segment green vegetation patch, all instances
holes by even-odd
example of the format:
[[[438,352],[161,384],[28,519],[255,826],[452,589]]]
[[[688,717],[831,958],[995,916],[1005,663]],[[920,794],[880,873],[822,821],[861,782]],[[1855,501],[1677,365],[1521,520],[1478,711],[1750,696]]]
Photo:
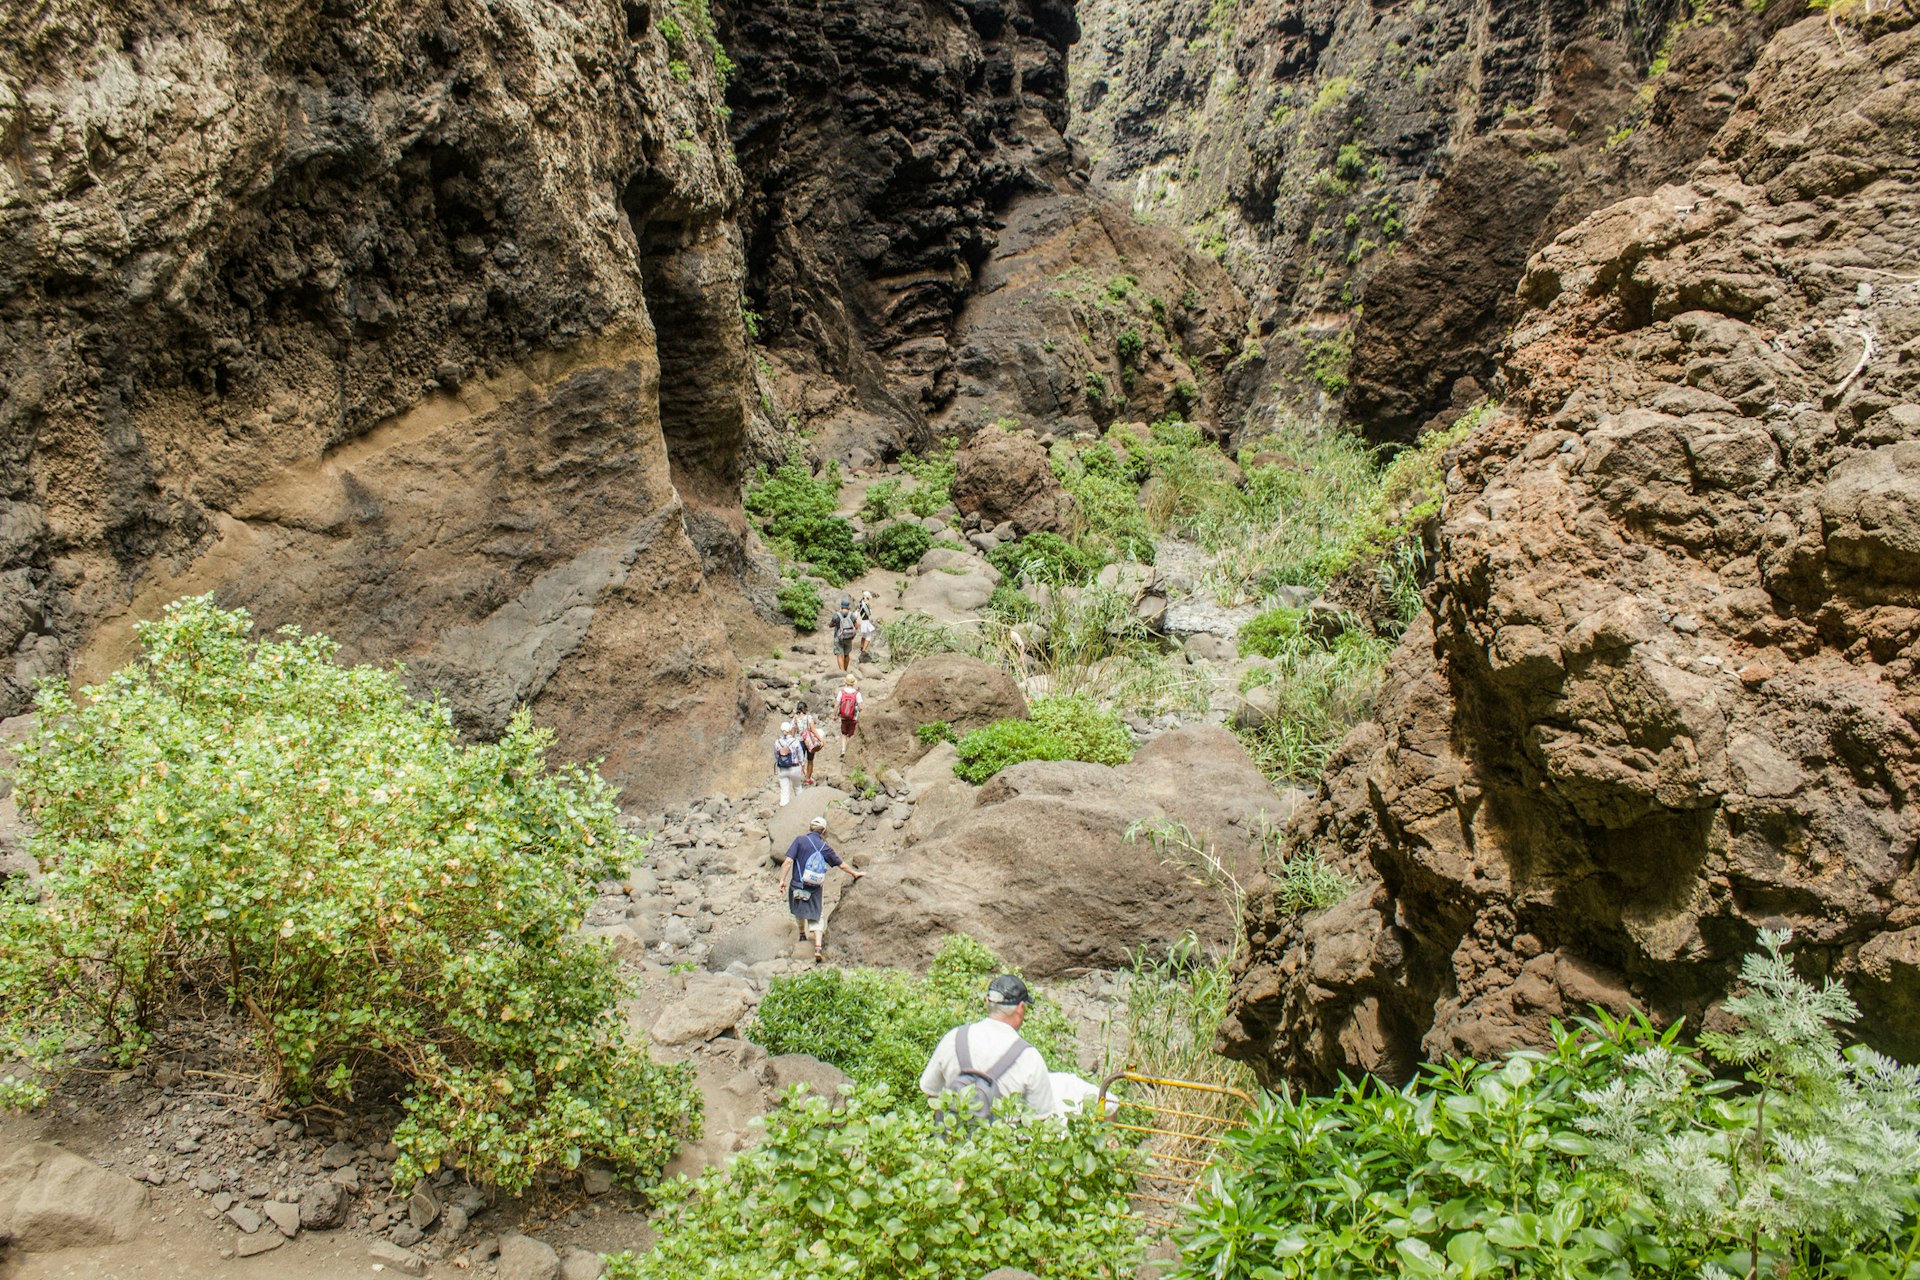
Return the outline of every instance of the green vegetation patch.
[[[1275,1276],[1733,1277],[1738,1276],[1911,1278],[1920,1255],[1920,1071],[1859,1047],[1842,1052],[1831,1023],[1853,1021],[1858,1011],[1837,984],[1815,988],[1795,975],[1782,952],[1786,935],[1766,933],[1741,972],[1746,990],[1725,1005],[1739,1029],[1699,1036],[1705,1052],[1682,1044],[1679,1023],[1659,1032],[1644,1017],[1583,1019],[1571,1031],[1555,1022],[1553,1050],[1430,1066],[1403,1089],[1362,1078],[1325,1097],[1266,1096],[1246,1128],[1226,1139],[1230,1156],[1202,1190],[1176,1275],[1191,1280],[1263,1280]]]
[[[993,976],[1009,971],[989,949],[963,934],[948,937],[923,978],[894,968],[818,969],[774,979],[745,1034],[772,1054],[805,1053],[838,1067],[861,1084],[886,1084],[901,1101],[918,1098],[918,1079],[939,1039],[952,1027],[984,1017],[986,986]],[[1054,1066],[1065,1069],[1073,1062],[1071,1030],[1056,1004],[1037,996],[1020,1033]]]
[[[1030,719],[1002,719],[966,735],[958,743],[959,760],[955,767],[956,774],[970,783],[981,784],[1005,767],[1028,760],[1075,760],[1114,765],[1123,764],[1132,759],[1134,747],[1131,734],[1116,713],[1102,710],[1092,698],[1080,694],[1036,698],[1030,705]]]
[[[818,626],[824,606],[818,590],[810,580],[794,579],[784,583],[777,595],[777,606],[793,623],[798,630],[811,630]]]
[[[794,1100],[769,1116],[761,1143],[687,1187],[659,1221],[659,1242],[650,1253],[609,1258],[608,1280],[803,1280],[828,1275],[849,1280],[957,1280],[1016,1265],[1048,1280],[1103,1280],[1134,1275],[1141,1253],[1139,1226],[1126,1200],[1134,1185],[1134,1163],[1110,1126],[1088,1117],[1061,1124],[990,1123],[957,1130],[929,1107],[906,1103],[884,1088],[865,1085],[834,1107],[819,1097]]]
[[[868,535],[865,551],[881,566],[896,572],[905,572],[917,564],[933,544],[933,537],[920,525],[896,521]]]
[[[143,655],[77,700],[58,682],[38,694],[38,728],[18,750],[17,794],[36,827],[35,850],[46,871],[44,904],[12,888],[0,896],[0,1064],[18,1055],[57,1071],[83,1053],[130,1066],[154,1038],[213,999],[243,1027],[278,1093],[293,1105],[395,1097],[403,1110],[393,1181],[401,1188],[448,1164],[514,1192],[590,1158],[609,1160],[626,1182],[644,1186],[699,1127],[700,1100],[687,1067],[655,1064],[627,1036],[615,1004],[627,994],[609,951],[577,934],[596,881],[621,875],[640,852],[618,823],[613,789],[587,768],[547,763],[551,735],[518,713],[498,743],[463,745],[446,704],[411,699],[398,670],[339,666],[333,641],[288,630],[255,641],[250,617],[201,597],[180,601],[138,629]],[[0,1107],[44,1099],[41,1084],[0,1077]]]
[[[1083,585],[1093,580],[1105,563],[1102,559],[1054,533],[1038,532],[1017,541],[1002,544],[989,553],[988,560],[1010,584],[1027,581],[1057,585]]]
[[[840,486],[838,466],[830,463],[816,479],[801,455],[796,451],[785,464],[770,473],[762,467],[747,490],[745,509],[760,519],[766,537],[786,559],[806,564],[814,573],[836,586],[865,571],[867,562],[849,523],[834,514]]]

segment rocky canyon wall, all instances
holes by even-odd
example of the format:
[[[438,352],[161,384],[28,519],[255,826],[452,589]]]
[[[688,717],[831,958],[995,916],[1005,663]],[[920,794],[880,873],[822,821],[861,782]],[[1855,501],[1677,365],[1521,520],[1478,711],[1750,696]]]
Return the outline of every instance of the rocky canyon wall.
[[[1920,32],[1911,7],[1857,6],[1848,19],[1807,18],[1772,38],[1704,159],[1680,181],[1591,214],[1531,258],[1513,303],[1521,318],[1503,352],[1506,409],[1452,454],[1423,621],[1397,650],[1378,717],[1345,742],[1314,804],[1295,816],[1290,844],[1345,859],[1365,886],[1333,910],[1290,919],[1268,902],[1255,911],[1224,1041],[1268,1076],[1321,1083],[1355,1069],[1403,1079],[1423,1057],[1490,1054],[1547,1037],[1548,1019],[1631,1005],[1707,1023],[1761,926],[1792,926],[1802,967],[1846,981],[1862,1007],[1861,1036],[1909,1061],[1920,1058],[1920,674],[1920,108]]]
[[[1520,6],[1477,0],[1400,0],[1376,4],[1312,5],[1293,0],[1215,0],[1210,4],[1081,0],[1083,39],[1072,54],[1073,136],[1090,158],[1094,184],[1129,201],[1138,217],[1177,229],[1192,247],[1223,262],[1256,306],[1228,373],[1229,395],[1257,407],[1256,430],[1286,411],[1356,422],[1376,439],[1406,439],[1488,390],[1499,343],[1514,319],[1513,291],[1529,255],[1593,208],[1684,175],[1727,116],[1760,43],[1802,5],[1575,0]]]
[[[0,59],[0,426],[0,715],[23,710],[34,679],[67,670],[95,679],[130,652],[130,624],[181,593],[210,590],[270,627],[288,623],[333,634],[353,659],[408,662],[416,683],[448,695],[464,728],[489,733],[526,702],[573,757],[606,756],[609,776],[654,795],[691,787],[694,761],[726,755],[740,737],[745,692],[701,560],[741,550],[738,492],[747,385],[736,214],[740,184],[722,121],[714,55],[693,4],[651,0],[492,5],[458,0],[201,4],[7,3]]]
[[[775,0],[720,8],[725,43],[741,68],[729,92],[733,136],[746,187],[742,224],[749,269],[748,302],[765,348],[768,401],[817,439],[816,453],[858,460],[1009,415],[1045,433],[1097,428],[1121,414],[1151,417],[1170,411],[1216,411],[1210,387],[1227,359],[1246,304],[1222,271],[1192,256],[1171,233],[1135,225],[1122,208],[1088,190],[1067,143],[1067,53],[1078,33],[1073,5],[1063,0],[949,0],[903,6],[882,0]],[[1129,328],[1142,339],[1141,355],[1122,360],[1115,345]]]

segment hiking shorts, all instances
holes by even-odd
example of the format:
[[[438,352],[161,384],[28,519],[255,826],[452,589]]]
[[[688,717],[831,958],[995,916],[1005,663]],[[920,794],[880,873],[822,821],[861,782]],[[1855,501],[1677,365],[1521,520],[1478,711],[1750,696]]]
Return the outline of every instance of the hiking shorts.
[[[853,637],[834,639],[834,651],[837,656],[843,656],[850,655],[853,647]]]

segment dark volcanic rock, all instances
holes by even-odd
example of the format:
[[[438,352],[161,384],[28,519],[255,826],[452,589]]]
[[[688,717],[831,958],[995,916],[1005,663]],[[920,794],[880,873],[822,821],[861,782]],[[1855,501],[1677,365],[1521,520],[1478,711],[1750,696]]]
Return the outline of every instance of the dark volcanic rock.
[[[1527,7],[1476,0],[1314,6],[1297,0],[1248,0],[1207,6],[1160,0],[1081,0],[1083,39],[1074,51],[1074,137],[1092,157],[1095,184],[1130,202],[1138,217],[1173,222],[1197,248],[1218,256],[1257,304],[1255,329],[1228,375],[1239,395],[1354,417],[1378,437],[1402,437],[1480,396],[1513,313],[1512,292],[1529,254],[1598,205],[1678,178],[1697,160],[1736,99],[1763,33],[1799,7],[1726,5],[1570,0]]]
[[[1910,18],[1838,27],[1814,18],[1777,35],[1755,67],[1752,90],[1687,182],[1602,209],[1531,259],[1520,292],[1527,311],[1506,350],[1507,410],[1455,451],[1433,552],[1429,613],[1396,653],[1377,722],[1355,731],[1289,834],[1294,846],[1341,850],[1367,884],[1343,905],[1304,921],[1257,909],[1224,1040],[1266,1075],[1322,1082],[1355,1068],[1403,1078],[1419,1059],[1542,1043],[1551,1018],[1635,1003],[1664,1017],[1709,1015],[1762,926],[1791,925],[1803,968],[1846,981],[1862,1006],[1861,1037],[1908,1060],[1920,1057],[1920,824],[1908,800],[1920,782],[1920,595],[1912,565],[1920,537],[1920,280],[1920,147],[1912,96],[1920,45]]]

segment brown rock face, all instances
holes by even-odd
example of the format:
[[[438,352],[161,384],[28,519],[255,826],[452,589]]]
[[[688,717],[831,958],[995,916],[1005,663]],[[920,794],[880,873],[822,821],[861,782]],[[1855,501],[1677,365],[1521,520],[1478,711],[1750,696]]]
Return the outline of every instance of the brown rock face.
[[[1046,448],[1033,437],[989,427],[977,432],[955,456],[956,474],[951,491],[956,507],[965,514],[977,515],[990,527],[1010,520],[1022,535],[1045,531],[1063,535],[1072,532],[1078,509],[1051,470]]]
[[[865,758],[884,765],[910,765],[926,754],[930,746],[918,739],[919,726],[944,721],[960,736],[1002,718],[1025,718],[1028,705],[1017,684],[1002,669],[968,655],[949,653],[921,658],[902,672],[889,695],[861,719],[860,730]]]
[[[644,3],[505,9],[463,2],[353,8],[269,1],[210,13],[194,6],[45,5],[0,36],[0,124],[21,160],[0,173],[0,638],[0,715],[22,708],[32,679],[67,669],[95,678],[127,651],[130,623],[184,590],[212,590],[262,620],[333,633],[355,660],[408,661],[418,683],[447,693],[464,727],[490,733],[520,701],[558,729],[568,755],[607,755],[610,776],[660,796],[692,786],[687,761],[734,744],[742,686],[701,568],[741,559],[738,499],[747,364],[739,301],[742,258],[731,220],[738,182],[719,120],[711,55],[698,34],[662,32]]]
[[[1291,840],[1343,852],[1369,883],[1340,907],[1304,921],[1256,911],[1225,1042],[1269,1076],[1319,1081],[1353,1068],[1403,1077],[1421,1057],[1487,1053],[1544,1039],[1549,1018],[1633,1003],[1667,1016],[1706,1014],[1763,925],[1792,925],[1804,967],[1846,980],[1863,1007],[1862,1036],[1908,1060],[1920,1055],[1920,826],[1908,801],[1920,779],[1920,608],[1914,552],[1920,545],[1920,374],[1910,354],[1920,340],[1920,171],[1911,85],[1920,73],[1920,34],[1880,23],[1841,30],[1811,19],[1776,36],[1755,67],[1752,88],[1688,182],[1601,210],[1534,257],[1520,289],[1528,311],[1507,348],[1508,411],[1455,452],[1427,600],[1431,613],[1396,653],[1379,719],[1351,736]]]
[[[1129,949],[1174,942],[1191,929],[1205,942],[1221,943],[1232,919],[1220,896],[1176,867],[1163,863],[1150,842],[1124,839],[1130,823],[1170,818],[1213,846],[1244,883],[1257,862],[1265,821],[1284,822],[1290,803],[1266,781],[1230,732],[1214,728],[1187,728],[1160,735],[1141,749],[1133,763],[1116,768],[1076,762],[1028,762],[1005,769],[976,791],[975,803],[934,826],[900,856],[867,869],[868,877],[843,896],[831,919],[835,944],[851,962],[923,967],[948,933],[964,931],[1031,975],[1052,976],[1077,967],[1124,967]]]

